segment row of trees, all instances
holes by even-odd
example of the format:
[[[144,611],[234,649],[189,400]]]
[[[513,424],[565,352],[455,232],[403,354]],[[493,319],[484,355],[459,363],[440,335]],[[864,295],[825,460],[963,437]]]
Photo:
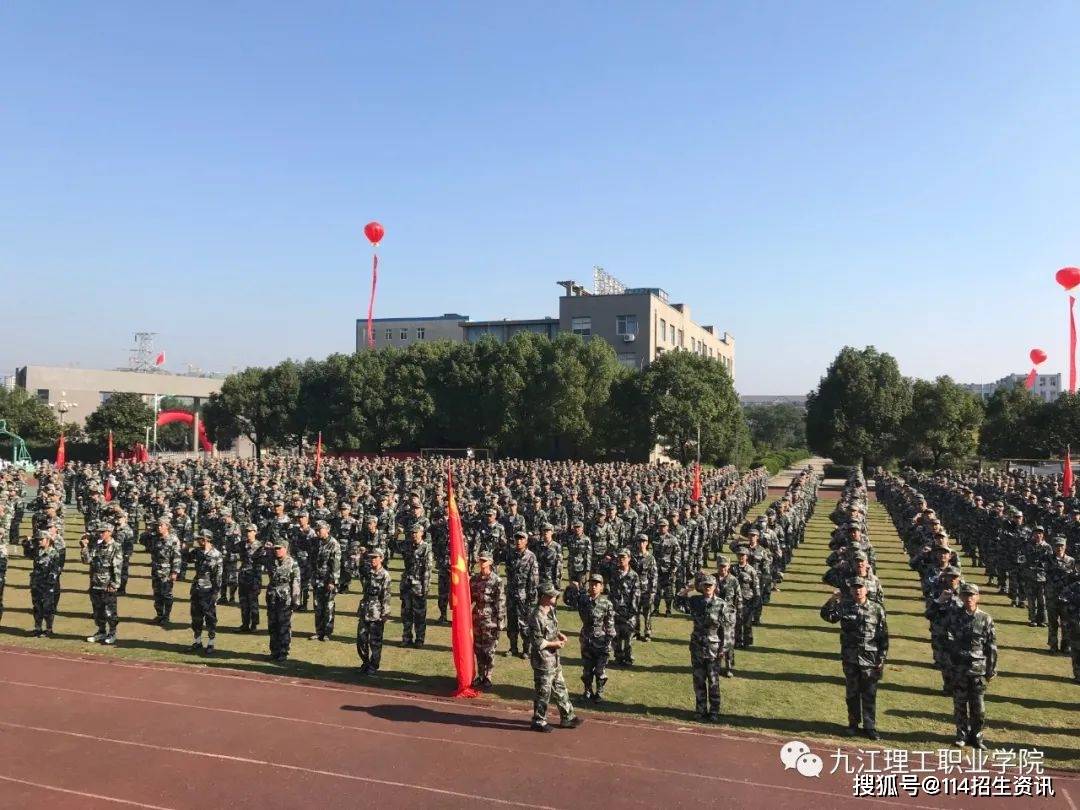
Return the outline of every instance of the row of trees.
[[[977,453],[987,458],[1058,458],[1067,445],[1080,446],[1080,396],[1064,395],[1050,404],[1033,395],[1022,385],[997,391],[986,403],[945,375],[932,381],[903,378],[894,357],[870,347],[859,350],[846,346],[832,363],[817,388],[807,396],[806,437],[811,448],[842,463],[886,464],[895,460],[926,467],[960,463]]]
[[[310,446],[319,431],[327,448],[370,451],[411,450],[427,447],[487,447],[504,456],[603,459],[642,459],[660,442],[673,457],[686,461],[695,456],[699,427],[703,460],[720,464],[746,462],[752,453],[749,433],[730,376],[719,362],[684,352],[666,353],[641,372],[622,367],[609,344],[564,333],[551,340],[535,334],[520,334],[503,344],[489,337],[474,343],[422,342],[405,348],[332,355],[324,360],[285,361],[269,368],[249,368],[228,377],[202,411],[209,436],[222,443],[245,435],[260,449]]]

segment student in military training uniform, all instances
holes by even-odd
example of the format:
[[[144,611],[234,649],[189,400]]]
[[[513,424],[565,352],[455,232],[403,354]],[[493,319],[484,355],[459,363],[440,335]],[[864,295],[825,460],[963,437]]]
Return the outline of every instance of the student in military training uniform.
[[[181,548],[179,540],[171,531],[171,523],[168,517],[163,516],[157,520],[156,529],[149,548],[150,557],[151,581],[153,591],[155,614],[154,623],[165,625],[169,622],[174,600],[173,595],[174,585],[179,576],[181,565]]]
[[[191,624],[193,635],[192,650],[204,650],[203,635],[204,624],[207,632],[205,651],[208,655],[214,653],[217,621],[216,607],[222,584],[223,560],[220,551],[212,545],[213,532],[205,528],[197,534],[192,555],[192,563],[194,574],[191,587],[190,601]]]
[[[583,720],[576,716],[570,700],[561,666],[560,654],[567,641],[567,637],[559,631],[558,622],[554,605],[559,593],[552,585],[540,590],[539,603],[533,612],[529,623],[530,639],[530,660],[534,674],[535,697],[531,727],[533,731],[550,732],[551,728],[547,721],[548,704],[554,699],[560,714],[562,728],[577,728]]]
[[[580,642],[583,672],[584,699],[601,702],[607,680],[606,667],[611,654],[612,641],[615,636],[615,612],[611,601],[604,593],[604,577],[599,573],[590,574],[585,593],[578,596],[578,611],[581,619]]]
[[[300,587],[300,571],[297,563],[289,554],[289,540],[282,534],[273,542],[274,558],[269,565],[269,578],[266,591],[266,606],[270,645],[270,660],[283,663],[288,657],[291,645],[292,625],[292,613],[300,607],[301,592]]]
[[[656,560],[649,548],[649,536],[645,533],[639,533],[637,537],[637,549],[632,558],[632,566],[638,575],[639,587],[638,614],[635,618],[635,634],[637,639],[644,642],[652,642],[652,620],[658,585],[658,572]]]
[[[240,632],[253,632],[258,628],[260,621],[259,597],[262,589],[262,572],[270,564],[263,546],[257,538],[257,526],[253,523],[247,523],[244,528],[244,538],[237,551],[237,570],[238,598],[241,615]]]
[[[472,607],[474,654],[476,661],[476,675],[474,686],[486,689],[492,685],[491,677],[494,667],[494,656],[498,644],[500,632],[506,621],[503,581],[495,571],[493,555],[485,551],[478,555],[479,571],[471,576],[470,583]]]
[[[56,599],[58,593],[60,570],[60,557],[52,545],[52,538],[49,532],[40,530],[35,533],[37,539],[33,551],[33,568],[30,575],[30,588],[33,612],[35,637],[49,637],[53,630]],[[3,569],[7,561],[6,544],[0,539],[0,546],[5,546],[0,553],[0,591],[3,585]],[[2,613],[2,601],[0,601],[0,613]]]
[[[724,659],[723,649],[725,614],[730,611],[730,605],[716,596],[716,578],[708,573],[698,578],[697,585],[699,592],[687,599],[687,607],[693,623],[689,646],[695,699],[695,715],[700,721],[719,722],[721,699],[719,685],[720,670]],[[680,592],[680,596],[686,597],[692,588],[688,584]]]
[[[985,720],[984,694],[988,683],[996,675],[998,654],[993,619],[978,607],[980,594],[978,586],[967,583],[960,587],[959,596],[963,603],[962,609],[950,611],[946,626],[947,642],[951,668],[950,679],[953,690],[954,716],[957,732],[956,745],[961,747],[966,744],[978,749],[986,749],[982,736]]]
[[[335,616],[335,602],[341,567],[341,549],[337,539],[330,535],[330,524],[320,519],[316,524],[316,544],[311,553],[309,560],[315,612],[315,633],[311,636],[311,640],[323,641],[332,636]]]
[[[509,644],[507,655],[513,655],[525,659],[529,654],[528,622],[536,603],[539,580],[539,569],[535,555],[527,547],[527,534],[525,530],[520,529],[515,532],[514,547],[508,553],[506,560],[506,621]],[[519,651],[519,638],[521,646]]]
[[[113,528],[111,524],[94,524],[100,537],[91,548],[89,535],[84,534],[80,541],[82,562],[89,565],[90,596],[97,633],[87,638],[88,642],[94,643],[115,644],[118,621],[117,608],[117,591],[119,590],[122,570],[122,550],[113,538]]]
[[[403,631],[403,645],[420,648],[425,644],[427,616],[427,601],[432,563],[430,547],[424,540],[425,525],[417,521],[410,528],[410,538],[402,552],[404,566],[399,585]]]
[[[385,624],[390,615],[392,584],[390,573],[383,567],[384,552],[381,547],[376,547],[366,553],[366,573],[363,579],[363,595],[359,605],[356,647],[362,664],[359,674],[367,675],[378,671],[380,666]]]

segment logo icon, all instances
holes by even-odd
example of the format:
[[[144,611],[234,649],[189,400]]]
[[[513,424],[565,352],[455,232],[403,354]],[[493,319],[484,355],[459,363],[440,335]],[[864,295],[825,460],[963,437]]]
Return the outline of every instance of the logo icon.
[[[802,776],[811,778],[819,776],[823,769],[823,761],[818,755],[814,754],[806,744],[800,741],[790,741],[781,748],[780,758],[786,770],[795,769]]]

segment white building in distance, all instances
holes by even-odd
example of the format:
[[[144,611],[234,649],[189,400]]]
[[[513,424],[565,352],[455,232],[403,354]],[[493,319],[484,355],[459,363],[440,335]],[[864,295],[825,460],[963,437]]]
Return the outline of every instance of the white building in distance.
[[[976,384],[961,384],[961,387],[979,396],[986,402],[997,390],[1012,388],[1018,384],[1023,385],[1027,374],[1010,374],[992,383]],[[1062,374],[1041,374],[1037,376],[1035,383],[1031,390],[1032,394],[1046,402],[1053,402],[1063,393],[1062,384]]]

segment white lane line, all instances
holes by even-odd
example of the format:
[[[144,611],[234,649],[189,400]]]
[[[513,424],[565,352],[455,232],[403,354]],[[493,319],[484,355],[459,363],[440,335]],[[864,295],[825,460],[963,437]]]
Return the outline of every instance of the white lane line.
[[[1066,800],[1071,810],[1077,810],[1077,806],[1074,802],[1069,792],[1065,787],[1060,787],[1061,791],[1065,797]]]
[[[183,709],[191,709],[340,729],[358,733],[372,733],[380,735],[445,744],[449,743],[510,753],[527,753],[570,762],[581,765],[594,765],[611,768],[623,768],[635,771],[644,771],[671,776],[681,776],[726,783],[789,791],[836,798],[844,794],[798,787],[758,782],[748,779],[740,779],[638,764],[615,762],[586,757],[531,750],[523,752],[505,746],[358,727],[292,717],[251,712],[240,710],[174,702],[112,694],[94,693],[86,691],[4,680],[0,680],[0,684],[71,693],[82,696],[151,704]],[[887,800],[881,798],[863,797],[862,801],[887,805],[936,810],[936,807]],[[233,759],[227,756],[206,753],[205,755]],[[162,750],[186,751],[182,749],[163,748]],[[0,725],[15,725],[1,720]]]
[[[108,743],[146,749],[153,751],[174,753],[223,761],[306,773],[315,775],[419,791],[445,796],[502,805],[529,808],[536,810],[558,810],[552,807],[420,785],[319,769],[313,769],[287,763],[199,751],[169,746],[161,746],[129,740],[87,734],[65,730],[26,725],[0,720],[0,726],[33,732],[57,734],[99,743]]]
[[[76,796],[86,799],[92,799],[111,802],[151,810],[174,810],[171,808],[139,802],[117,797],[73,790],[51,785],[44,784],[0,774],[0,780],[24,785],[45,790],[53,791]]]

